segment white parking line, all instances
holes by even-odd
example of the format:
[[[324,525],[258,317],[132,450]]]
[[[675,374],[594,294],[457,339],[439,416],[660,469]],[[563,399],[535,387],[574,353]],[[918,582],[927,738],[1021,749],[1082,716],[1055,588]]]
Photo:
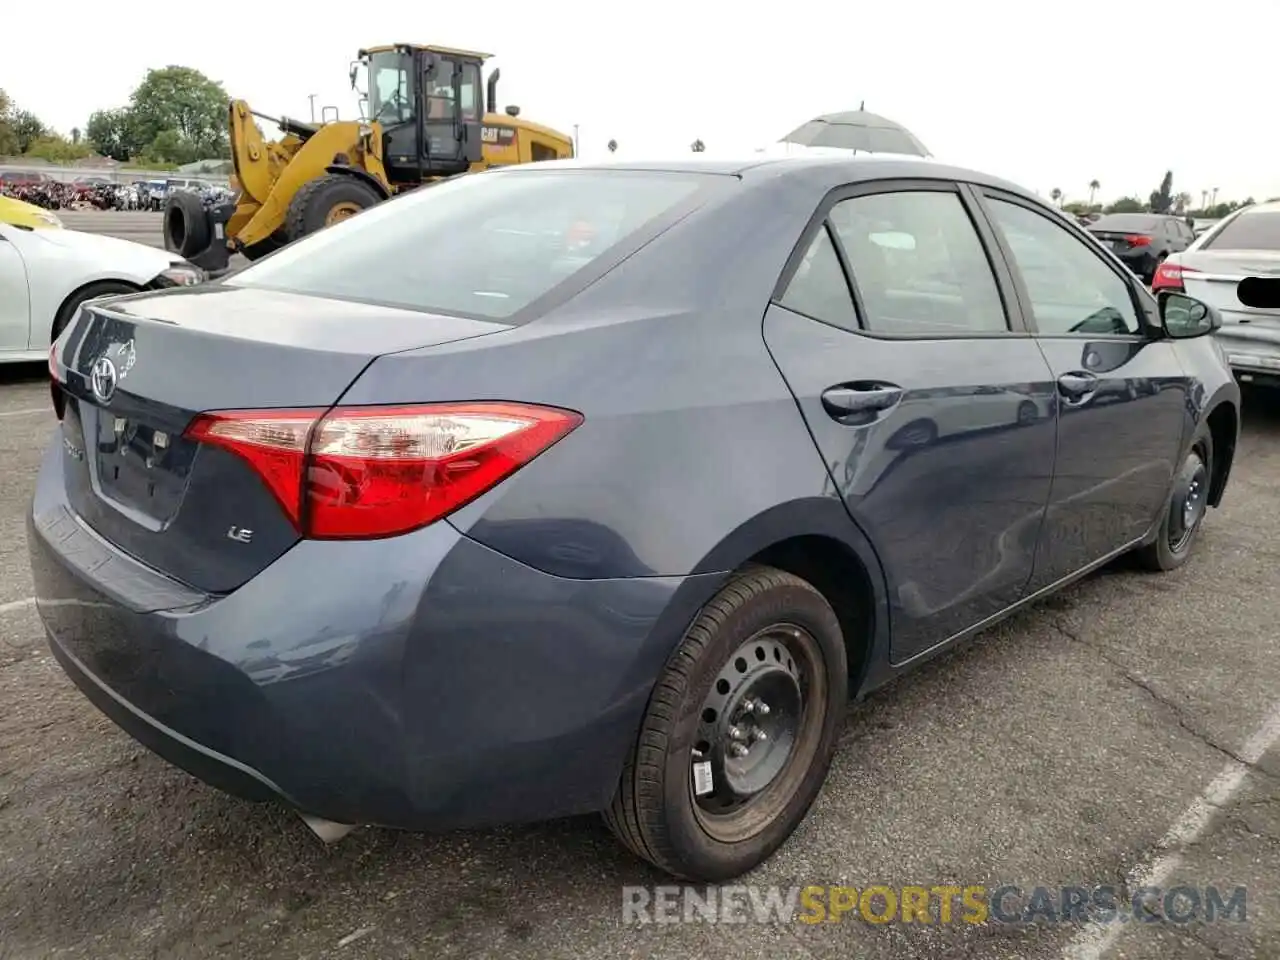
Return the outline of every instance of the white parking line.
[[[0,603],[0,615],[19,610],[34,605],[35,601],[35,597],[31,597],[20,600],[4,603]]]
[[[1130,890],[1146,886],[1158,887],[1180,866],[1184,849],[1201,836],[1217,810],[1227,803],[1246,781],[1251,765],[1255,764],[1274,746],[1280,742],[1280,704],[1276,704],[1262,724],[1237,754],[1241,762],[1230,760],[1217,776],[1172,825],[1158,844],[1155,854],[1148,862],[1136,865],[1127,875]],[[1119,937],[1124,927],[1112,924],[1087,926],[1069,943],[1063,955],[1064,960],[1101,960]]]
[[[0,411],[0,418],[6,418],[24,416],[28,416],[52,412],[52,408],[48,407],[41,407],[39,408],[29,408],[12,411]]]

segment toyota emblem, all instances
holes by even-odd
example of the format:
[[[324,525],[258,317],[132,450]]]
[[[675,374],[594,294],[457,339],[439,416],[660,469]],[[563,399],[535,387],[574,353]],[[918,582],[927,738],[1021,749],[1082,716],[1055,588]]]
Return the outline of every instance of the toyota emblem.
[[[104,356],[95,361],[91,369],[90,382],[91,392],[100,403],[108,403],[116,391],[118,380],[117,368],[114,363],[109,357]]]

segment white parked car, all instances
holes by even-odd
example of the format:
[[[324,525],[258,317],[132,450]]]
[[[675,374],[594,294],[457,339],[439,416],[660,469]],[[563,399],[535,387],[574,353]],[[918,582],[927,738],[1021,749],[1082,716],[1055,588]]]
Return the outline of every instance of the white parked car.
[[[1280,202],[1268,202],[1244,207],[1217,222],[1184,252],[1172,254],[1159,266],[1153,281],[1152,292],[1164,289],[1179,291],[1219,309],[1224,323],[1216,335],[1234,372],[1240,381],[1280,387],[1280,310],[1249,307],[1241,303],[1237,295],[1238,282],[1245,277],[1280,278]]]
[[[111,237],[63,229],[34,230],[0,222],[0,362],[21,362],[45,359],[53,340],[83,302],[92,298],[174,286],[189,286],[205,279],[200,269],[170,252]]]

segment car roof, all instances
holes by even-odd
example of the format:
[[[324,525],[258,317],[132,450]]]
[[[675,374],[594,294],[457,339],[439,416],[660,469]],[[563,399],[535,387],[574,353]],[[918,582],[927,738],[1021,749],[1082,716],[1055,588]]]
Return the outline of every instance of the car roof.
[[[748,182],[783,178],[833,188],[839,185],[890,179],[934,179],[957,180],[993,187],[1044,203],[1025,188],[1003,179],[968,168],[942,163],[933,159],[887,154],[844,154],[837,156],[823,153],[786,156],[709,157],[702,155],[647,159],[612,159],[588,161],[577,159],[558,160],[501,168],[501,175],[548,169],[588,169],[679,172],[734,176]]]

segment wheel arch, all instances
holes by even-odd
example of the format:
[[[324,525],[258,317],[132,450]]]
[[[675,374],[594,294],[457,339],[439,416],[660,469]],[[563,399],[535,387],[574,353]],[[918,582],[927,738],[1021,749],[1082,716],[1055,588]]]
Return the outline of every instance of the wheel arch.
[[[384,184],[375,176],[364,169],[352,166],[339,164],[332,164],[324,168],[327,174],[349,176],[365,183],[375,190],[382,200],[389,199],[391,195]]]
[[[1217,398],[1202,421],[1208,426],[1213,444],[1213,460],[1208,503],[1216,508],[1222,501],[1233,462],[1238,440],[1240,418],[1238,405],[1228,398]]]
[[[762,564],[787,571],[811,583],[831,605],[841,625],[848,656],[851,695],[857,695],[872,672],[873,665],[888,655],[890,626],[887,584],[883,568],[870,540],[848,514],[840,500],[826,497],[811,497],[775,506],[747,521],[721,540],[698,565],[694,573],[722,572],[725,578],[748,564]],[[703,585],[698,609],[722,587],[723,578],[690,578]]]
[[[80,284],[63,297],[52,317],[49,330],[49,344],[53,343],[72,317],[71,309],[84,294],[93,288],[103,286],[121,286],[129,288],[132,293],[143,292],[145,286],[127,278],[115,276],[107,276],[97,278]]]

